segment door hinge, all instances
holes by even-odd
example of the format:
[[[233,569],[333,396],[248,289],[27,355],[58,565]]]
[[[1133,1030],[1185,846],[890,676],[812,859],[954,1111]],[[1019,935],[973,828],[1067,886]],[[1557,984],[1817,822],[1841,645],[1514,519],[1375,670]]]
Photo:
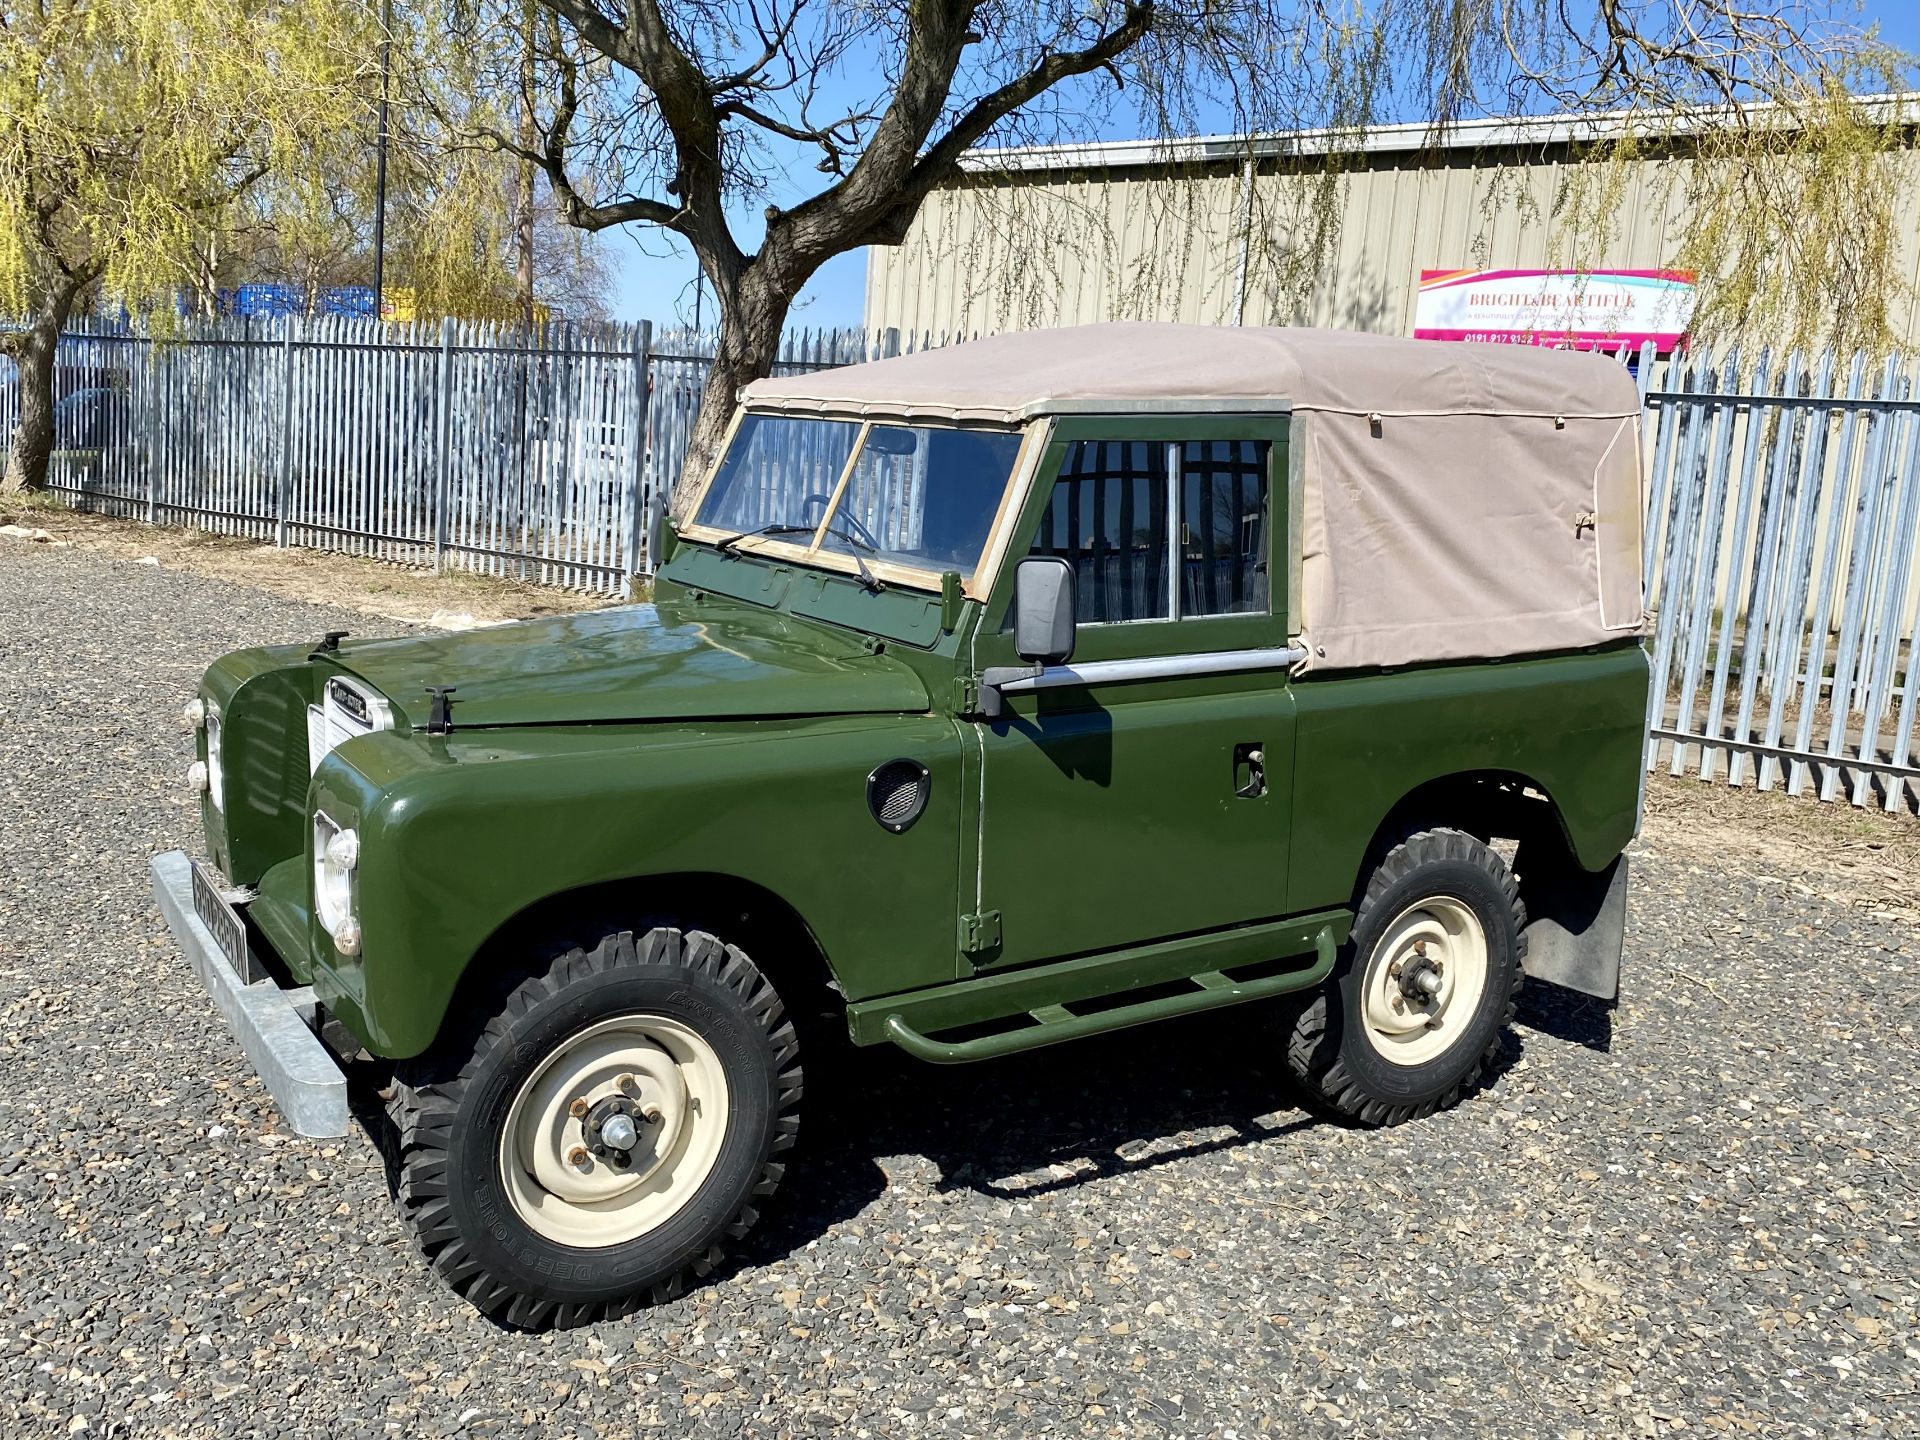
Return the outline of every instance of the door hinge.
[[[972,676],[959,676],[954,679],[953,702],[955,714],[964,717],[973,715],[977,711],[978,701],[978,684]]]
[[[960,922],[960,944],[963,952],[970,955],[979,955],[998,949],[1001,943],[1001,912],[994,909],[962,916]]]

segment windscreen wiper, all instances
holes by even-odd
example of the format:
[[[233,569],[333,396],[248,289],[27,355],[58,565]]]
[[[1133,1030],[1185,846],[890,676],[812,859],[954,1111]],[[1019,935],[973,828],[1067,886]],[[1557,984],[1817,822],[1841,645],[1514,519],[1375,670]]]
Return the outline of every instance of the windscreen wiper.
[[[830,525],[826,532],[845,541],[848,546],[847,556],[854,562],[857,577],[862,587],[872,593],[878,594],[886,588],[885,583],[878,578],[858,552],[864,550],[871,554],[879,554],[879,547],[862,537],[853,533],[851,529]]]
[[[858,553],[851,550],[848,553],[856,568],[856,575],[859,582],[869,593],[880,594],[886,587]],[[860,544],[850,536],[846,536],[850,544]]]
[[[842,539],[851,547],[847,553],[854,563],[858,580],[864,589],[876,594],[886,590],[886,585],[871,569],[856,550],[861,548],[877,555],[878,549],[845,529],[829,526],[827,533]],[[803,533],[814,534],[819,526],[788,523],[774,523],[728,536],[716,543],[716,552],[727,553],[747,538]]]
[[[718,552],[728,552],[748,538],[800,533],[813,534],[817,529],[818,525],[786,523],[772,523],[728,536],[718,542],[715,547]]]

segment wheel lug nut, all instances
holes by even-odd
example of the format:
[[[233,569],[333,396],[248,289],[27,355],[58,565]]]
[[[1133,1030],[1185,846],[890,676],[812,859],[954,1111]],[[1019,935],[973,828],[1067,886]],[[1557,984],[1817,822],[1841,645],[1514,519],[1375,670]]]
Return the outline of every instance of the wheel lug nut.
[[[649,1103],[641,1109],[642,1118],[650,1123],[657,1124],[662,1120],[663,1113],[660,1107],[656,1104]]]
[[[574,1146],[568,1154],[568,1161],[577,1168],[584,1169],[591,1168],[591,1159],[584,1147]]]
[[[581,1119],[586,1116],[590,1108],[588,1102],[585,1098],[576,1098],[569,1104],[569,1114],[576,1119]]]

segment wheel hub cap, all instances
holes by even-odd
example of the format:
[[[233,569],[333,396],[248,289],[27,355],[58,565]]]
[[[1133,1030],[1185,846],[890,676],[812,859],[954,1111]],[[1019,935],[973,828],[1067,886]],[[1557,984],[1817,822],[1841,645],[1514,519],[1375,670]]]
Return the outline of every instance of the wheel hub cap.
[[[1418,1065],[1436,1058],[1459,1040],[1485,992],[1488,964],[1485,931],[1471,907],[1454,897],[1434,896],[1405,908],[1383,931],[1368,960],[1360,991],[1362,1028],[1372,1049],[1394,1064]]]
[[[512,1103],[501,1138],[501,1172],[516,1212],[536,1231],[563,1244],[597,1247],[625,1242],[662,1224],[691,1198],[713,1167],[727,1123],[727,1089],[717,1054],[694,1030],[665,1017],[633,1016],[601,1022],[567,1040],[533,1071]]]
[[[1405,999],[1422,1005],[1439,994],[1444,986],[1442,967],[1421,953],[1412,964],[1403,966],[1399,978],[1401,994]]]

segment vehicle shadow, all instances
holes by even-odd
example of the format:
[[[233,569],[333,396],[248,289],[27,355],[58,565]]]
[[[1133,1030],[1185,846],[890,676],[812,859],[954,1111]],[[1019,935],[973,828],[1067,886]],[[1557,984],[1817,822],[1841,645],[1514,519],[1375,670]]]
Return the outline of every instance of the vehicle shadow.
[[[919,1156],[937,1172],[933,1188],[1021,1200],[1342,1123],[1309,1110],[1285,1063],[1279,1004],[1263,1002],[1138,1028],[974,1065],[928,1066],[889,1047],[838,1050],[808,1062],[806,1125],[775,1204],[709,1281],[778,1262],[868,1209],[890,1185],[888,1170]],[[379,1088],[387,1082],[382,1068],[363,1061],[349,1069],[352,1111],[383,1157],[389,1193],[398,1194],[397,1140]],[[1522,1002],[1520,1021],[1527,1028],[1585,1044],[1548,1023],[1561,1014],[1560,1001]],[[1492,1088],[1523,1053],[1527,1034],[1511,1029],[1478,1088]]]
[[[1285,1062],[1278,1005],[1268,1002],[1168,1021],[980,1064],[928,1066],[885,1046],[837,1055],[817,1091],[810,1071],[807,1135],[775,1205],[735,1260],[739,1268],[773,1263],[859,1212],[888,1185],[883,1159],[922,1157],[937,1170],[936,1190],[965,1189],[1002,1199],[1025,1199],[1346,1122],[1310,1111]],[[1510,1029],[1478,1088],[1493,1087],[1522,1055],[1526,1037]]]
[[[1611,1052],[1614,1004],[1544,981],[1531,978],[1523,987],[1517,1004],[1515,1024],[1601,1054]]]

